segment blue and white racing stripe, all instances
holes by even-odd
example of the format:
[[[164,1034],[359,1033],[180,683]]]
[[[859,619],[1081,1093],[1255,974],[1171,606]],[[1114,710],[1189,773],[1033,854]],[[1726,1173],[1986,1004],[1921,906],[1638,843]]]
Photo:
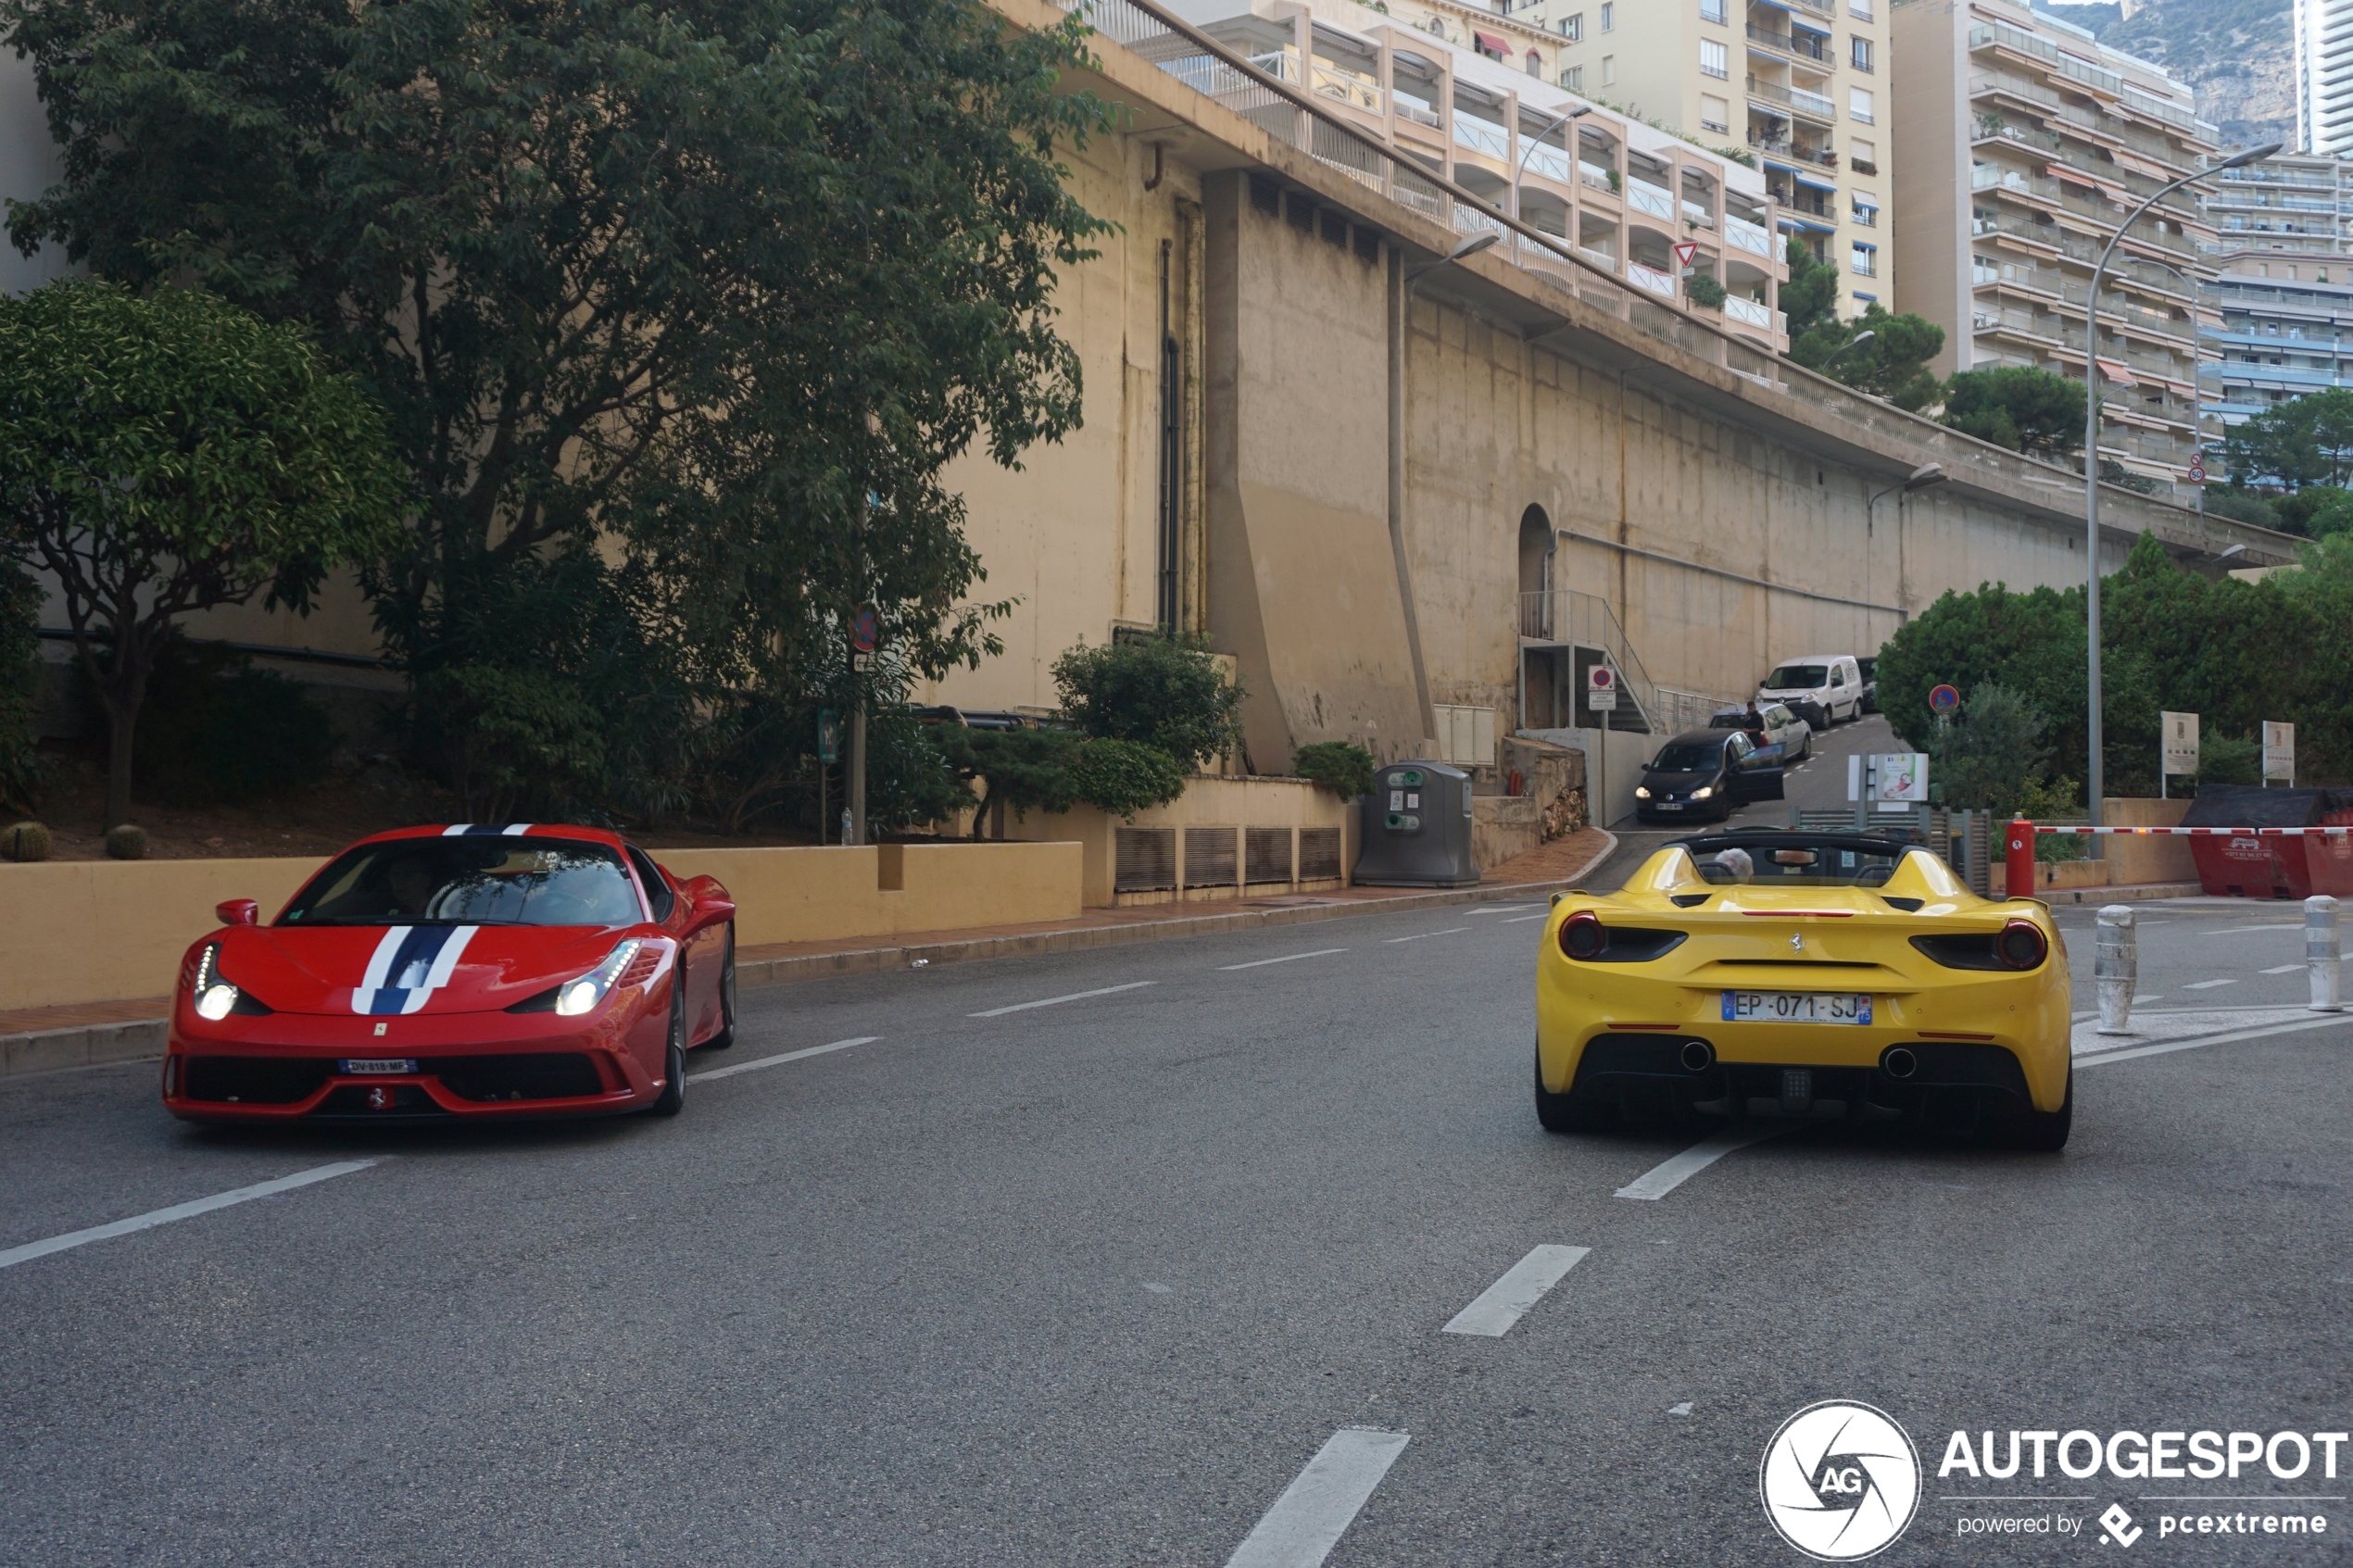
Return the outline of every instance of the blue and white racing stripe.
[[[527,833],[533,823],[511,823],[508,824],[452,824],[444,830],[444,836],[519,836]]]
[[[360,984],[352,993],[353,1011],[362,1014],[407,1014],[422,1010],[433,992],[445,985],[479,926],[396,926],[389,929],[374,951]]]

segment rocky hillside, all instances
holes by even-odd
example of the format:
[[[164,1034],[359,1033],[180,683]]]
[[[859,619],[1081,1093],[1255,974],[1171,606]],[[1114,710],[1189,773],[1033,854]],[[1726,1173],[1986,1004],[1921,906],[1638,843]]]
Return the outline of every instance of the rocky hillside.
[[[2290,0],[2116,0],[2099,4],[2059,4],[2035,0],[2034,9],[2088,29],[2104,44],[2163,66],[2196,88],[2200,117],[2218,125],[2224,147],[2279,141],[2294,146],[2296,97]]]

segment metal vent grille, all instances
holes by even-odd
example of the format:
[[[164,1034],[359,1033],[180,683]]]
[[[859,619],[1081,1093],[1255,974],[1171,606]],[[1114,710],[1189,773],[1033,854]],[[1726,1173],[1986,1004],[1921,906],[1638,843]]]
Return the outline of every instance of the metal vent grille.
[[[1345,246],[1348,239],[1348,223],[1344,216],[1327,211],[1320,214],[1320,238],[1336,246]]]
[[[1379,235],[1378,232],[1359,227],[1354,232],[1354,253],[1360,260],[1368,263],[1378,262],[1379,258]]]
[[[1250,197],[1252,207],[1264,213],[1274,215],[1280,211],[1280,188],[1270,181],[1253,175],[1250,180]]]
[[[1172,889],[1176,886],[1174,827],[1123,827],[1115,829],[1115,892],[1130,892]]]
[[[1189,829],[1186,835],[1185,857],[1185,884],[1188,888],[1234,885],[1236,879],[1236,829],[1209,827]]]
[[[1341,830],[1336,827],[1300,830],[1300,880],[1332,880],[1341,877]]]
[[[1245,832],[1245,880],[1249,883],[1289,883],[1291,879],[1291,835],[1289,828],[1247,828]]]
[[[1303,233],[1312,233],[1315,228],[1315,211],[1314,205],[1294,192],[1290,194],[1286,215],[1290,226]]]

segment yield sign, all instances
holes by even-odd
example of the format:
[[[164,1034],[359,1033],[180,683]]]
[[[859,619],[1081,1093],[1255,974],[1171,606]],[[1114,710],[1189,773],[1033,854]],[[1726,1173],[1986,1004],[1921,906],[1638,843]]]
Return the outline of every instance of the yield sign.
[[[1675,261],[1679,268],[1689,268],[1694,264],[1697,249],[1696,242],[1680,242],[1673,244],[1672,248]]]

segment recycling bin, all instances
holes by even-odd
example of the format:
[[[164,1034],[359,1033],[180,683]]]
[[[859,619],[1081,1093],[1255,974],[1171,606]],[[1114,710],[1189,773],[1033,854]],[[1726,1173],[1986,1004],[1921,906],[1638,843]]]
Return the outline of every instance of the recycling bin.
[[[1467,772],[1440,762],[1415,759],[1392,764],[1378,770],[1373,792],[1360,799],[1360,850],[1353,879],[1358,884],[1453,887],[1476,884],[1481,879],[1473,853],[1472,778]]]

